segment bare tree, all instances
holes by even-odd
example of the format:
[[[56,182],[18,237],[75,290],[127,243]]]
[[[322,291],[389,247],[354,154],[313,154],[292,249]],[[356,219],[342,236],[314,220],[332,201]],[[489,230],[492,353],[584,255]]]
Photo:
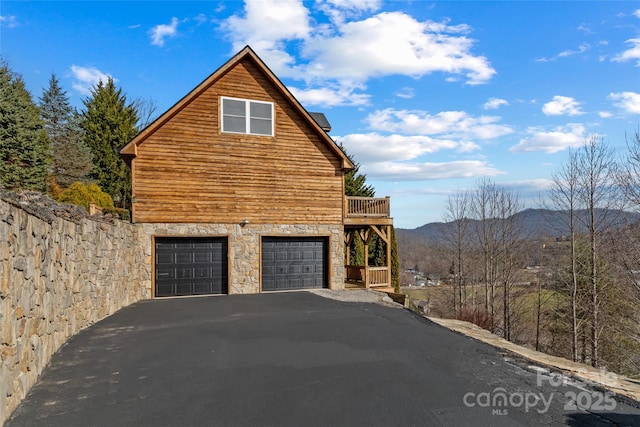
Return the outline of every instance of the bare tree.
[[[157,105],[155,101],[151,99],[145,98],[137,98],[133,101],[132,105],[136,112],[138,117],[138,121],[136,124],[138,131],[144,129],[156,119],[156,115]]]
[[[631,208],[636,210],[640,210],[640,129],[635,132],[634,137],[626,138],[628,151],[627,156],[619,175],[619,183],[624,191],[625,198],[628,202]]]
[[[518,194],[512,189],[505,187],[498,187],[495,192],[498,219],[499,250],[497,259],[498,263],[498,273],[503,289],[503,324],[504,336],[507,340],[511,340],[512,313],[511,306],[511,289],[515,281],[517,273],[522,266],[518,259],[521,252],[523,239],[525,235],[525,225],[517,214],[522,208]]]
[[[567,228],[570,247],[570,296],[572,361],[578,361],[578,341],[579,327],[577,314],[578,310],[577,306],[578,300],[578,278],[576,244],[576,215],[578,207],[578,158],[575,152],[570,149],[568,158],[557,173],[553,175],[553,183],[549,193],[549,203],[551,208],[559,211],[564,214],[565,224]]]
[[[494,182],[485,177],[479,180],[477,186],[471,197],[472,202],[471,207],[474,218],[479,221],[476,233],[482,256],[483,282],[485,289],[485,311],[489,317],[490,327],[492,332],[496,332],[495,322],[496,306],[495,295],[495,291],[497,279],[497,267],[498,245],[499,239],[497,222],[498,210],[496,192],[497,194],[497,188]]]
[[[588,231],[590,272],[589,277],[591,291],[590,300],[590,330],[591,362],[592,366],[599,366],[599,343],[602,326],[600,320],[600,305],[599,296],[601,291],[600,287],[604,285],[598,268],[599,260],[600,240],[616,223],[624,206],[624,199],[616,180],[619,175],[619,168],[613,150],[602,141],[598,141],[596,137],[592,137],[581,146],[576,154],[578,171],[578,201],[586,209],[586,214],[577,217]]]
[[[468,192],[459,190],[454,193],[449,195],[446,206],[444,221],[454,224],[453,226],[443,228],[444,232],[443,237],[453,258],[453,270],[454,282],[453,309],[459,319],[466,306],[466,290],[465,292],[466,273],[464,265],[466,264],[466,257],[469,251],[469,228],[470,200]]]

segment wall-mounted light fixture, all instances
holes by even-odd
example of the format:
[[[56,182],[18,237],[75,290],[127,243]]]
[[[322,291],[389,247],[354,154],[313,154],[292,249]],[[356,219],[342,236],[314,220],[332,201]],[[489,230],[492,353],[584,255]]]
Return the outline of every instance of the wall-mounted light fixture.
[[[247,226],[245,225],[249,224],[249,220],[245,219],[244,219],[240,221],[239,225],[242,227]]]

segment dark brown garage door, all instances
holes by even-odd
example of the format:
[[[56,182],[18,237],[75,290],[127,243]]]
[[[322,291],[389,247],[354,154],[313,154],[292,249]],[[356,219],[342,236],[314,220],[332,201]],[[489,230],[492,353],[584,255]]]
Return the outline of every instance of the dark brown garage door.
[[[327,288],[327,257],[328,239],[323,237],[263,237],[262,244],[262,291],[269,291],[317,288]]]
[[[227,238],[175,238],[163,237],[155,239],[155,297],[166,296],[216,294],[227,294]]]

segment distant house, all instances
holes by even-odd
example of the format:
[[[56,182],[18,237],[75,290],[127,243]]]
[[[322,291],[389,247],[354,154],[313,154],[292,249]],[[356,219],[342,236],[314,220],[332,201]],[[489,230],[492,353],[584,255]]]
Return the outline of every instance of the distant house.
[[[132,175],[132,222],[140,224],[149,248],[153,296],[242,293],[314,288],[344,289],[345,278],[345,243],[356,229],[368,243],[373,232],[387,241],[391,224],[388,198],[344,198],[344,174],[355,166],[328,135],[330,125],[323,114],[307,112],[250,47],[245,47],[134,138],[120,152],[130,163]],[[365,279],[362,286],[390,284],[387,276],[383,281],[377,270],[360,265],[360,276]]]

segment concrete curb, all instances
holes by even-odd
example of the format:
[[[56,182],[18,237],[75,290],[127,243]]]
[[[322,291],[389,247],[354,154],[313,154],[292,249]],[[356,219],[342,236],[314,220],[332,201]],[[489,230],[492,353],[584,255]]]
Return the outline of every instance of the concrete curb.
[[[372,290],[371,289],[365,290],[341,290],[319,289],[312,289],[307,292],[326,298],[346,302],[354,302],[375,303],[396,308],[404,308],[401,304],[395,303],[386,293]]]
[[[640,382],[624,376],[611,373],[603,370],[555,356],[550,355],[512,343],[472,323],[459,320],[424,317],[444,327],[498,348],[507,350],[533,362],[561,371],[565,375],[592,384],[632,400],[636,405],[640,405]]]

